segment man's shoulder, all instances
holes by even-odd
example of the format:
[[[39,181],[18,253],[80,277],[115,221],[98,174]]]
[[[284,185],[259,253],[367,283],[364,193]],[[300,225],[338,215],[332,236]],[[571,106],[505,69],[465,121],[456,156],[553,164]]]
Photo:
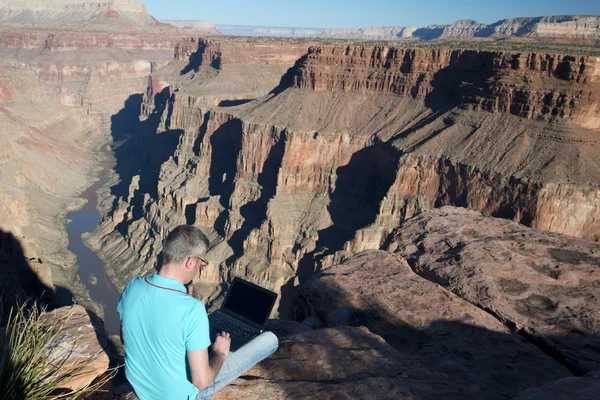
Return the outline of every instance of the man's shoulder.
[[[201,308],[205,309],[205,307],[204,303],[200,300],[196,298],[191,295],[185,295],[184,297],[183,295],[181,301],[186,303],[186,305],[193,309]]]
[[[142,276],[137,276],[139,277],[135,277],[130,280],[127,286],[132,285],[134,285],[141,284],[146,278]]]
[[[143,277],[135,277],[129,281],[125,287],[124,292],[123,290],[124,293],[133,288],[135,288],[139,286],[143,283],[145,278]]]
[[[175,301],[178,305],[178,307],[182,307],[190,310],[205,309],[204,303],[191,295],[185,293],[174,291],[167,290],[158,292],[169,301]],[[133,293],[146,288],[147,282],[147,278],[143,277],[135,277],[128,282],[123,292],[125,296],[129,293]]]

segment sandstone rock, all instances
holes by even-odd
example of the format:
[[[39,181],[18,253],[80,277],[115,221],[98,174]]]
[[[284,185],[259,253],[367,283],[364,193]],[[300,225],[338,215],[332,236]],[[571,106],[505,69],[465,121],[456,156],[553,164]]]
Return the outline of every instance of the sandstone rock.
[[[139,400],[135,393],[132,387],[127,380],[119,385],[116,386],[114,392],[114,400]]]
[[[174,63],[181,66],[181,70],[167,76],[174,87],[184,92],[184,98],[193,93],[194,103],[208,107],[237,105],[264,96],[277,87],[290,67],[305,54],[309,44],[304,42],[283,44],[260,40],[219,38],[219,39],[190,38],[180,42],[175,49],[175,60],[185,62],[186,64]]]
[[[347,328],[317,330],[294,335],[280,341],[280,347],[275,354],[252,369],[242,377],[220,391],[214,399],[238,399],[317,398],[321,399],[352,398],[386,399],[403,397],[426,398],[477,398],[470,390],[448,381],[444,375],[430,371],[418,362],[402,358],[401,354],[365,328]]]
[[[241,379],[233,382],[214,396],[214,400],[231,400],[243,398],[251,400],[297,399],[399,399],[409,398],[428,399],[480,399],[467,389],[443,380],[412,380],[400,377],[396,378],[367,378],[362,380],[336,383],[326,383],[299,381],[248,381]]]
[[[355,29],[326,29],[319,33],[317,37],[326,38],[331,38],[344,39],[355,38],[365,40],[393,40],[406,39],[410,38],[417,29],[417,27],[406,27],[402,26],[392,27],[380,27],[376,26],[374,27]]]
[[[428,40],[443,39],[458,37],[483,37],[506,38],[515,36],[526,37],[566,38],[575,39],[600,39],[600,18],[596,16],[574,16],[557,16],[530,18],[514,18],[501,20],[489,25],[478,23],[472,20],[461,20],[449,25],[433,25],[415,30],[412,37]]]
[[[105,373],[109,366],[109,358],[103,349],[106,345],[106,335],[102,329],[93,326],[86,310],[82,306],[76,305],[71,307],[63,307],[50,312],[44,313],[40,316],[40,324],[47,325],[58,322],[59,326],[63,326],[60,334],[56,339],[57,345],[52,348],[52,353],[48,356],[55,361],[55,367],[60,368],[63,373],[78,367],[82,363],[87,364],[64,388],[75,390],[82,388]]]
[[[474,211],[445,207],[440,209],[428,211],[409,220],[398,229],[389,248],[398,252],[408,259],[412,267],[418,274],[439,284],[471,303],[494,314],[501,320],[523,333],[574,371],[584,373],[600,368],[600,356],[596,350],[600,344],[600,298],[597,293],[600,286],[600,246],[596,243],[576,238],[531,229],[509,221],[484,217]]]
[[[576,377],[564,378],[554,382],[545,385],[539,388],[531,388],[516,396],[514,400],[596,400],[600,394],[600,371],[596,371],[589,373],[582,377]]]
[[[439,286],[416,275],[401,257],[382,251],[363,252],[349,259],[342,264],[325,269],[301,288],[297,308],[297,316],[301,319],[309,315],[316,315],[328,322],[326,318],[330,310],[342,308],[353,310],[353,324],[366,326],[372,332],[382,336],[385,341],[401,353],[403,360],[413,360],[438,373],[446,374],[448,381],[465,386],[483,398],[501,398],[514,396],[528,387],[545,383],[560,377],[570,376],[569,371],[511,331],[489,314],[454,295]]]
[[[279,338],[281,338],[300,333],[309,332],[313,330],[313,328],[302,323],[290,320],[273,319],[268,321],[265,330],[273,332]]]
[[[355,46],[332,46],[313,46],[309,51],[305,62],[295,77],[295,86],[321,92],[336,90],[349,91],[374,91],[390,92],[416,98],[424,98],[442,90],[444,85],[452,86],[452,92],[445,95],[445,102],[451,101],[453,96],[462,104],[474,104],[474,108],[494,112],[505,112],[529,119],[558,119],[565,118],[580,121],[587,128],[599,128],[598,121],[589,121],[588,111],[598,108],[597,88],[595,89],[598,73],[595,66],[600,61],[595,57],[555,56],[531,53],[495,52],[444,49],[440,50]],[[483,81],[490,76],[472,75],[483,70],[500,78],[492,85]],[[571,82],[576,86],[564,86],[573,91],[557,93],[553,87],[561,86],[561,81]],[[536,84],[516,77],[530,76],[543,77]],[[351,77],[344,68],[348,64],[356,66]],[[477,86],[469,85],[470,80],[477,80]],[[587,93],[583,97],[579,91],[583,89]],[[531,90],[533,85],[538,86],[535,91]]]
[[[198,21],[176,20],[162,20],[161,22],[196,33],[199,32],[206,34],[213,35],[217,35],[221,34],[218,30],[213,22],[206,20]]]
[[[491,24],[479,23],[473,20],[460,20],[448,25],[432,25],[420,28],[399,26],[385,27],[375,27],[356,29],[320,29],[219,25],[218,27],[224,34],[244,36],[259,36],[323,38],[350,38],[366,40],[389,40],[410,39],[433,40],[456,38],[500,38],[523,37],[548,38],[583,39],[596,40],[600,38],[600,18],[596,16],[588,16],[567,15],[533,18],[513,18],[501,20]]]
[[[225,35],[240,36],[252,36],[269,37],[302,38],[313,38],[318,37],[323,33],[324,29],[314,28],[274,27],[258,26],[236,25],[223,25],[219,24],[216,28]]]
[[[0,5],[0,21],[5,24],[30,27],[47,26],[59,26],[63,28],[67,26],[102,25],[122,28],[157,29],[159,24],[155,19],[148,15],[144,3],[133,0],[103,0],[97,1],[75,0],[51,0],[35,1],[1,0]]]

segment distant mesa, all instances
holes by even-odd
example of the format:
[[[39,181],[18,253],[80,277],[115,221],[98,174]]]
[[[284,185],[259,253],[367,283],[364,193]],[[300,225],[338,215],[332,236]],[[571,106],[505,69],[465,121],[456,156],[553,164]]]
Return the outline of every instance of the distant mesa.
[[[356,29],[334,28],[330,29],[314,28],[274,27],[250,26],[228,25],[218,25],[217,28],[223,34],[235,36],[255,36],[278,37],[303,38],[322,38],[345,39],[382,40],[392,40],[407,39],[411,38],[414,31],[418,29],[417,27],[405,27],[401,26],[385,27],[373,27]]]
[[[97,0],[93,1],[77,0],[0,0],[0,25],[25,28],[51,27],[73,27],[92,26],[96,28],[108,27],[114,29],[130,29],[152,31],[165,26],[148,14],[144,4],[135,0]]]
[[[196,32],[200,32],[217,35],[221,34],[213,22],[208,20],[193,21],[177,20],[164,20],[160,22],[167,24],[169,24],[177,28]]]
[[[600,40],[600,16],[592,16],[566,15],[545,17],[504,19],[489,25],[470,20],[460,20],[448,25],[432,25],[420,28],[412,26],[398,26],[384,27],[380,26],[357,29],[331,29],[279,27],[225,25],[218,25],[217,29],[224,34],[236,36],[254,36],[320,38],[375,40],[440,40],[459,37],[492,38],[528,37],[537,38],[572,39],[583,39]]]

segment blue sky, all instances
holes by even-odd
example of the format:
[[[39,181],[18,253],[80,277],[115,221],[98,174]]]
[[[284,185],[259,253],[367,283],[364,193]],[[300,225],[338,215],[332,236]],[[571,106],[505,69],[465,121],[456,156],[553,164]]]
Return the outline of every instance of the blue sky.
[[[206,19],[221,24],[337,28],[342,27],[355,28],[373,26],[424,26],[432,24],[447,24],[459,19],[474,19],[480,22],[489,23],[505,18],[524,16],[575,14],[600,15],[600,0],[359,0],[276,0],[272,1],[264,0],[143,0],[150,14],[159,19],[178,19],[197,20]]]

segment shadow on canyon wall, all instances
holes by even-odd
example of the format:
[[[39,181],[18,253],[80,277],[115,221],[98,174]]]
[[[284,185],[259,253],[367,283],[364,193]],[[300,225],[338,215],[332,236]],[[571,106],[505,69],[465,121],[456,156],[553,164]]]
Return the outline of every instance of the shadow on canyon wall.
[[[115,200],[112,209],[116,209],[117,203],[122,197],[126,201],[129,195],[134,194],[129,203],[129,210],[134,220],[142,217],[142,212],[144,205],[144,195],[148,194],[151,198],[158,198],[158,182],[161,165],[173,156],[183,130],[167,130],[157,135],[157,130],[161,122],[161,117],[169,98],[169,91],[166,87],[162,92],[155,95],[154,100],[155,108],[146,120],[140,121],[140,115],[143,98],[141,94],[132,95],[126,100],[124,108],[111,118],[111,133],[114,143],[127,141],[114,149],[116,164],[114,169],[119,178],[119,182],[110,189]],[[127,233],[127,223],[123,222],[117,225],[117,229],[123,236]],[[130,185],[136,176],[138,177],[138,188],[130,194]]]
[[[333,255],[338,251],[343,249],[346,242],[352,240],[357,231],[374,223],[378,215],[380,203],[386,195],[397,177],[398,163],[401,153],[390,144],[381,142],[354,153],[348,164],[337,168],[336,173],[337,178],[334,191],[330,195],[330,202],[328,209],[333,224],[328,228],[318,231],[318,238],[314,252],[306,253],[299,264],[297,273],[300,285],[310,279],[315,272],[321,269],[321,262],[325,257]]]
[[[443,116],[456,107],[467,107],[477,104],[477,98],[493,95],[490,79],[496,76],[493,57],[484,58],[475,51],[466,50],[455,55],[450,65],[435,72],[430,83],[432,90],[425,98],[425,106],[431,110],[431,114],[408,129],[392,137],[389,142],[405,138],[427,126]],[[450,115],[446,115],[443,120],[445,127],[441,129],[433,130],[406,149],[407,154],[434,138],[455,123]],[[419,83],[425,79],[424,75],[418,78],[417,84],[411,92],[411,96],[417,98]],[[407,64],[413,61],[408,59]],[[411,56],[408,52],[406,57]]]
[[[260,197],[253,201],[247,203],[240,208],[240,213],[244,220],[242,226],[233,233],[229,242],[234,254],[229,261],[233,261],[243,255],[243,243],[249,236],[252,230],[260,228],[261,224],[267,219],[267,209],[269,201],[274,197],[276,193],[278,174],[283,159],[285,148],[285,141],[286,133],[282,130],[277,141],[272,147],[263,165],[262,171],[257,175],[257,182],[261,188]]]
[[[44,304],[53,304],[55,297],[54,291],[42,282],[34,270],[30,263],[35,263],[43,265],[43,260],[36,258],[31,260],[25,257],[22,245],[19,240],[10,232],[4,231],[0,229],[0,319],[4,324],[8,316],[8,312],[11,308],[27,302],[38,301]]]
[[[206,48],[206,44],[199,44],[197,50],[190,55],[189,61],[187,65],[178,73],[183,76],[189,72],[198,72],[202,64],[204,52]],[[210,66],[218,69],[219,64],[215,62],[215,64]]]
[[[569,370],[573,375],[580,376],[597,369],[600,362],[600,352],[596,351],[596,359],[587,364],[569,362],[557,351],[543,344],[541,338],[534,338],[519,332],[503,333],[455,320],[436,320],[424,326],[415,326],[408,322],[393,322],[398,316],[389,314],[384,292],[380,293],[381,301],[374,297],[368,301],[368,309],[344,309],[344,318],[330,318],[331,314],[323,311],[327,305],[316,311],[300,290],[293,303],[293,319],[299,322],[310,316],[316,316],[326,323],[326,327],[365,326],[373,333],[381,337],[398,352],[399,359],[404,360],[407,365],[398,374],[405,372],[410,376],[413,367],[416,375],[420,363],[433,372],[445,374],[445,381],[463,385],[484,399],[500,399],[511,398],[528,388],[542,385],[568,375]],[[545,343],[567,342],[571,348],[590,348],[589,343],[598,343],[599,337],[573,330],[573,334],[562,336],[543,336]],[[324,355],[322,365],[341,366],[335,354],[344,350],[332,347],[327,352],[317,352]],[[357,297],[337,287],[338,297],[335,304],[349,304]],[[537,348],[527,350],[522,346],[525,341]],[[385,375],[386,371],[371,371],[373,375]],[[372,349],[378,348],[377,340],[373,340]],[[539,364],[542,359],[547,359],[549,363]],[[360,375],[356,375],[356,380],[365,379]],[[292,377],[296,369],[288,371]],[[433,303],[429,312],[436,307]]]
[[[279,83],[269,94],[273,96],[276,96],[294,85],[296,77],[300,69],[306,61],[309,55],[305,54],[295,62],[293,66],[289,68],[286,72],[281,78]]]
[[[232,107],[245,104],[249,102],[253,101],[253,99],[239,99],[237,100],[223,100],[219,102],[218,107]]]
[[[115,198],[115,202],[111,208],[116,208],[118,199],[128,194],[130,180],[124,179],[124,176],[133,176],[133,169],[136,162],[130,161],[136,154],[133,150],[132,138],[140,122],[139,118],[143,99],[143,94],[136,94],[131,96],[124,102],[124,108],[111,117],[111,134],[113,143],[118,143],[122,142],[122,144],[114,149],[114,153],[116,160],[115,170],[119,176],[118,183],[110,187],[110,192]]]
[[[33,263],[43,264],[43,259],[28,259],[25,255],[20,241],[12,233],[0,230],[0,327],[4,326],[7,321],[11,308],[18,307],[23,304],[32,305],[36,302],[38,306],[48,311],[61,307],[74,305],[74,294],[67,288],[57,285],[53,288],[46,285],[40,278],[32,266]],[[85,309],[95,330],[98,341],[111,360],[111,368],[122,364],[122,360],[118,359],[116,347],[104,337],[104,322],[93,310]]]
[[[235,187],[235,177],[237,169],[237,159],[241,151],[242,145],[242,124],[240,119],[232,119],[219,127],[211,136],[210,141],[212,150],[208,181],[209,190],[210,196],[220,196],[220,203],[224,210],[215,221],[214,228],[222,237],[225,237],[225,225],[229,217],[230,207],[229,203]]]

